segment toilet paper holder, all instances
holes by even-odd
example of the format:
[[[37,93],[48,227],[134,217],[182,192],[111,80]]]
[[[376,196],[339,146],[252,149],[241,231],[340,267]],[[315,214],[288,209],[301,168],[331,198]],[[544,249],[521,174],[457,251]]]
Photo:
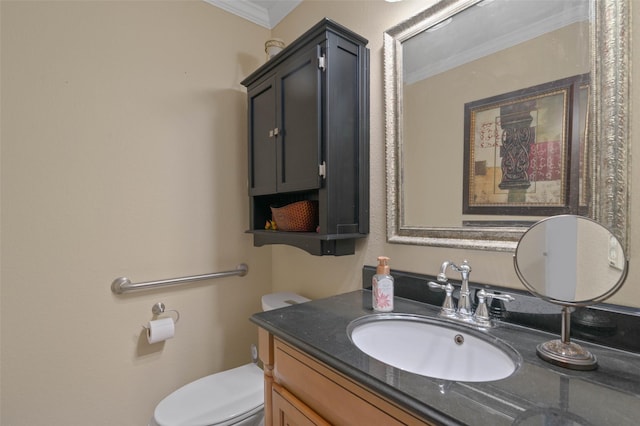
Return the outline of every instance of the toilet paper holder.
[[[178,322],[180,318],[180,313],[176,310],[166,310],[164,303],[161,302],[155,303],[152,308],[152,312],[154,316],[158,316],[166,312],[171,312],[175,313],[175,316],[174,323]],[[143,326],[144,329],[148,328],[149,327]]]

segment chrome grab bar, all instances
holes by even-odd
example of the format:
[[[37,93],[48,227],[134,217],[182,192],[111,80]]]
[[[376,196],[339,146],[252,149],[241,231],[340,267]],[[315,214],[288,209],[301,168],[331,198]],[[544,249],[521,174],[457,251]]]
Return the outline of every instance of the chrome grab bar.
[[[242,263],[237,266],[235,270],[199,275],[176,278],[138,283],[132,283],[130,279],[126,277],[121,277],[117,278],[112,282],[111,287],[112,292],[116,294],[120,294],[137,291],[177,285],[202,280],[220,278],[238,275],[239,276],[245,276],[248,272],[248,266]]]

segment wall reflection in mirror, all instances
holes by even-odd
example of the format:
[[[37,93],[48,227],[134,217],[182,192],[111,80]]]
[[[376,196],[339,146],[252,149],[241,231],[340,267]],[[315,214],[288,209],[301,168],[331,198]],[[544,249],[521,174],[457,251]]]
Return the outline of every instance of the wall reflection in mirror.
[[[388,241],[400,243],[512,251],[528,226],[546,216],[560,214],[583,214],[605,223],[626,246],[627,220],[627,151],[626,96],[616,96],[628,89],[628,54],[625,35],[628,17],[625,1],[568,0],[562,1],[520,0],[444,0],[385,32],[385,92],[387,127]],[[607,79],[608,74],[614,72],[622,79]],[[618,107],[615,114],[609,110],[611,105]]]

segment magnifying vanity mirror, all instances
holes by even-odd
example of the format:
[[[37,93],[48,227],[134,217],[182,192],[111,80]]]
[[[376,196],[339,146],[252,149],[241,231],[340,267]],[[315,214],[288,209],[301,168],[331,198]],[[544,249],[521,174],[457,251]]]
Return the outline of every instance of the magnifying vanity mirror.
[[[384,65],[387,173],[387,240],[394,243],[513,252],[523,232],[543,217],[570,214],[587,216],[606,226],[627,248],[628,175],[630,0],[442,0],[384,32]]]
[[[595,356],[576,343],[570,341],[570,320],[572,308],[591,305],[603,301],[615,293],[623,284],[627,276],[628,264],[623,247],[617,237],[600,224],[588,218],[572,215],[560,215],[541,220],[528,229],[520,239],[514,257],[514,264],[517,275],[529,291],[546,301],[562,306],[562,318],[561,339],[548,341],[537,346],[537,353],[544,360],[570,369],[587,370],[596,368],[597,360]]]

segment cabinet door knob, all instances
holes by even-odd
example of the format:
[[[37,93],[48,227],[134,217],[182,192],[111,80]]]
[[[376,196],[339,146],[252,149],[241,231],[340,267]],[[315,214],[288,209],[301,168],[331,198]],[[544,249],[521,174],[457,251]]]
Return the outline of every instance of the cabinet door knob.
[[[274,128],[274,129],[269,130],[269,137],[271,138],[278,135],[279,134],[279,130],[278,128]]]

